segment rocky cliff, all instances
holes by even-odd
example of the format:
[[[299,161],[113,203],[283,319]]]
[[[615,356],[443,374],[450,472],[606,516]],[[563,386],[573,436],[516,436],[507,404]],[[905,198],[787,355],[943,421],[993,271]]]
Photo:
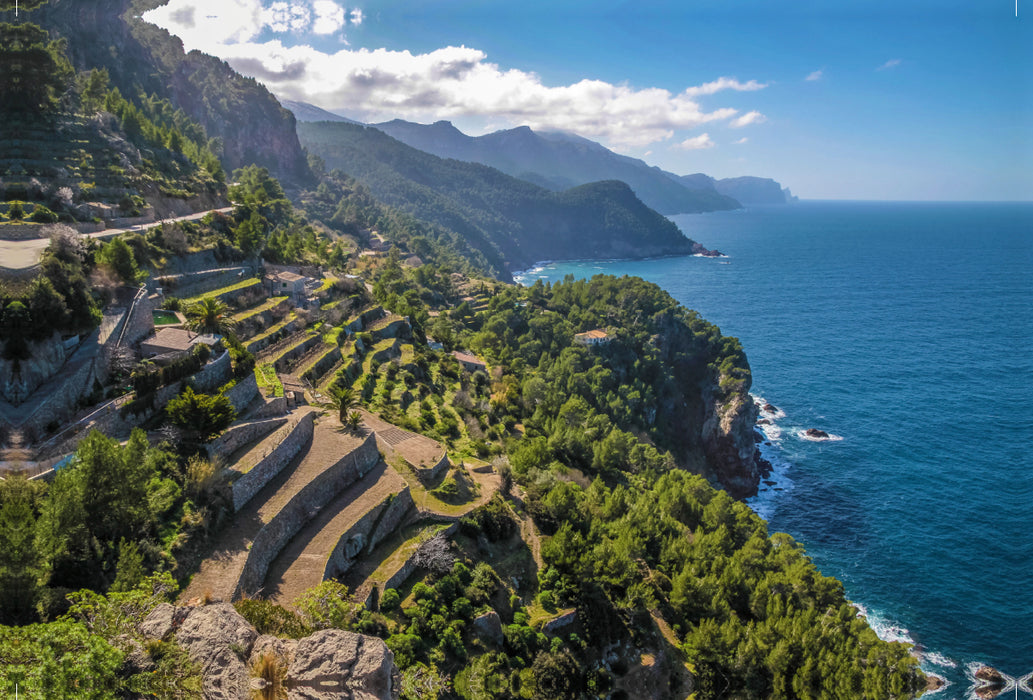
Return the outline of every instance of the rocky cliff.
[[[322,630],[300,640],[283,639],[261,634],[227,602],[195,607],[177,607],[167,603],[158,606],[140,623],[139,631],[147,639],[176,641],[202,669],[203,687],[205,700],[245,700],[255,697],[273,697],[293,700],[396,700],[400,693],[400,676],[392,653],[381,639],[336,629]]]
[[[712,384],[704,389],[705,416],[702,428],[703,449],[713,475],[730,495],[737,498],[745,498],[756,495],[760,479],[764,476],[763,464],[760,460],[754,436],[758,410],[748,393],[749,385],[748,381],[744,390],[726,394]]]

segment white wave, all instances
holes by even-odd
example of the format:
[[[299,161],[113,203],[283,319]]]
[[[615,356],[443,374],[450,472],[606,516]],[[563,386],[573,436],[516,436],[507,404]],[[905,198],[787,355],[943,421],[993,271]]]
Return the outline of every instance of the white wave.
[[[919,654],[922,661],[928,665],[943,668],[949,668],[953,669],[958,667],[958,663],[951,659],[945,655],[938,652],[932,652],[924,651]]]
[[[913,646],[915,642],[907,628],[890,620],[878,612],[870,611],[862,604],[852,603],[858,611],[858,617],[864,618],[879,638],[887,642],[902,642]]]
[[[797,430],[797,436],[801,439],[812,442],[832,442],[845,440],[842,436],[832,434],[828,434],[828,437],[815,437],[807,435],[805,430]]]
[[[761,416],[770,420],[778,420],[786,417],[786,413],[782,409],[775,407],[776,411],[765,411],[763,407],[766,405],[772,405],[764,398],[755,394],[751,394],[752,397],[759,410]]]
[[[762,478],[756,495],[744,501],[759,517],[768,521],[773,516],[784,493],[793,490],[794,484],[788,475],[792,466],[791,462],[784,459],[776,444],[767,445],[762,443],[758,447],[762,458],[769,462],[772,467],[772,473]],[[760,426],[767,429],[773,426]]]

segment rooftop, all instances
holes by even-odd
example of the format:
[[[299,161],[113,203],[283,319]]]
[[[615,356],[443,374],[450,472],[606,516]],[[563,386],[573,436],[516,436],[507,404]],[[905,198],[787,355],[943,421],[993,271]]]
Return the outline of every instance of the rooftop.
[[[185,351],[199,343],[214,344],[220,340],[220,336],[209,334],[200,335],[187,329],[181,328],[164,328],[157,331],[154,336],[144,340],[143,344],[155,348],[159,348],[165,351]]]

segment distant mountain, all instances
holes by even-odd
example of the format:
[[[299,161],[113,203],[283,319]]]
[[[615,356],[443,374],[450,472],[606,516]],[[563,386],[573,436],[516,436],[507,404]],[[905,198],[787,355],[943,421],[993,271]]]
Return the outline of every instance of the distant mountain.
[[[328,111],[309,103],[289,100],[279,98],[280,104],[286,109],[293,113],[298,122],[317,122],[322,121],[356,123],[361,123],[356,121]]]
[[[446,160],[401,143],[378,129],[343,123],[299,123],[300,142],[312,153],[321,157],[329,168],[337,168],[365,183],[378,200],[460,234],[471,246],[482,252],[502,278],[509,278],[509,269],[520,269],[542,259],[637,258],[705,252],[705,248],[685,237],[671,221],[645,205],[623,181],[593,182],[557,193],[484,165],[452,159]],[[435,128],[449,139],[451,130],[441,124]]]
[[[677,181],[687,187],[709,191],[713,190],[735,199],[744,205],[775,204],[782,204],[796,200],[787,189],[783,189],[781,185],[773,179],[747,176],[717,180],[701,173],[678,177]]]
[[[465,135],[446,120],[427,125],[395,120],[373,126],[405,144],[440,157],[489,165],[513,176],[556,190],[603,180],[617,180],[627,183],[646,205],[666,215],[733,209],[739,208],[739,202],[717,191],[686,187],[677,182],[677,176],[647,164],[643,161],[614,153],[600,144],[575,135],[558,132],[536,132],[525,126],[476,137]]]

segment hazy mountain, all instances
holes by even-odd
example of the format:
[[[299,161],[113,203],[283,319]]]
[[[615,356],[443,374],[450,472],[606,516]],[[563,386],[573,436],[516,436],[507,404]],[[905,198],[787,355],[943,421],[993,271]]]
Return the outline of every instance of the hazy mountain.
[[[587,184],[557,193],[484,165],[441,158],[409,146],[378,129],[343,123],[299,123],[298,132],[304,147],[322,158],[329,168],[338,168],[366,184],[376,199],[461,234],[469,244],[478,249],[507,277],[507,265],[515,270],[542,259],[635,258],[703,252],[703,248],[686,237],[671,221],[646,206],[625,183],[612,180]],[[454,136],[447,126],[434,127],[446,139]]]
[[[283,99],[279,98],[280,104],[286,109],[292,112],[298,122],[317,122],[322,121],[337,122],[360,123],[356,121],[328,111],[309,103]]]
[[[489,165],[506,173],[555,190],[561,190],[576,185],[605,180],[617,180],[627,183],[645,204],[665,215],[733,209],[740,207],[737,201],[714,190],[690,189],[678,183],[675,176],[640,160],[617,154],[597,143],[575,135],[558,132],[536,132],[525,126],[476,137],[465,135],[446,120],[427,125],[395,120],[373,126],[409,146],[442,157]]]
[[[735,199],[744,205],[767,204],[782,204],[796,200],[787,189],[783,189],[781,185],[773,179],[750,176],[745,176],[718,180],[701,173],[697,173],[676,178],[683,185],[691,188],[717,192]]]

